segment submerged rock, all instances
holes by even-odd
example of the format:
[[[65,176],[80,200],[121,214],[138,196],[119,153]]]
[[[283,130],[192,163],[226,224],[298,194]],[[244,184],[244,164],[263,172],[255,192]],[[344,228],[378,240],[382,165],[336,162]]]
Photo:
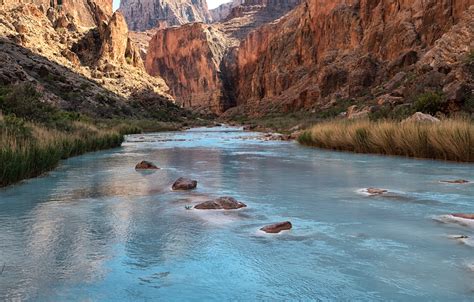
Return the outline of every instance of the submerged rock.
[[[367,190],[366,190],[368,194],[375,195],[381,195],[387,193],[388,191],[384,189],[372,188],[367,188]]]
[[[135,169],[140,170],[150,169],[155,170],[159,169],[156,165],[151,162],[147,161],[143,161],[139,163],[135,166]]]
[[[290,230],[292,227],[292,226],[291,222],[287,221],[286,222],[282,222],[270,225],[268,225],[260,229],[261,230],[267,233],[279,233],[282,231],[286,230]]]
[[[470,181],[462,179],[457,179],[459,180],[446,180],[440,181],[441,183],[456,184],[465,184],[470,183]]]
[[[188,178],[186,178],[180,177],[180,178],[176,180],[172,186],[172,189],[175,190],[191,190],[196,188],[197,186],[197,182],[196,180],[192,180]]]
[[[206,210],[217,210],[215,209],[232,210],[247,207],[247,205],[231,197],[221,197],[214,200],[207,201],[199,204],[194,207],[195,209]]]
[[[449,235],[448,238],[451,239],[456,240],[460,240],[469,239],[469,236],[465,235]]]

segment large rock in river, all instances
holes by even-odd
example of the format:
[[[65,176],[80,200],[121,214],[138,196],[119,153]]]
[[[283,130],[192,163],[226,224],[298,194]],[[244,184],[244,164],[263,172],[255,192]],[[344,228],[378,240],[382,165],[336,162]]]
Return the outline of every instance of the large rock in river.
[[[247,205],[231,197],[221,197],[214,200],[204,202],[199,204],[194,207],[195,209],[206,210],[217,210],[215,209],[232,210],[247,207]]]
[[[279,233],[282,231],[286,230],[290,230],[292,227],[292,226],[291,222],[287,221],[286,222],[282,222],[266,226],[260,229],[261,230],[267,233]]]
[[[192,180],[188,178],[186,178],[180,177],[180,178],[176,180],[172,186],[172,189],[175,190],[191,190],[196,188],[197,186],[197,182],[196,180]]]

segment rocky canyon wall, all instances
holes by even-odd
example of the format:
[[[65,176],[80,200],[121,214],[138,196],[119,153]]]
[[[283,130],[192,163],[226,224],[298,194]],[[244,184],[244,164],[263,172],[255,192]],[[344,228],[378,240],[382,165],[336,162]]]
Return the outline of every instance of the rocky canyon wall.
[[[474,4],[474,0],[418,0],[414,1],[362,0],[308,0],[277,23],[266,25],[250,33],[240,45],[236,55],[234,86],[238,105],[246,105],[253,114],[275,110],[287,111],[320,106],[324,103],[334,102],[338,98],[347,98],[371,93],[370,88],[382,83],[404,68],[413,65],[446,33],[459,22],[470,6]]]
[[[193,22],[202,22],[207,23],[211,21],[211,16],[208,9],[206,0],[121,0],[120,9],[123,13],[131,30],[138,31],[144,31],[158,27],[162,28],[170,26],[180,25]]]
[[[220,63],[227,48],[228,41],[221,32],[212,26],[201,23],[195,23],[186,25],[159,30],[152,39],[149,46],[145,64],[148,73],[161,76],[165,79],[170,89],[171,94],[175,97],[177,103],[187,108],[201,109],[215,113],[220,113],[227,109],[221,79]]]
[[[197,109],[201,109],[218,114],[235,105],[234,89],[232,88],[235,52],[234,47],[238,46],[242,38],[250,31],[263,24],[271,22],[283,15],[294,7],[299,0],[245,0],[240,6],[236,0],[235,6],[228,15],[226,21],[209,25],[198,23],[159,30],[151,40],[146,55],[146,67],[149,74],[162,76],[170,87],[171,93],[182,106]]]

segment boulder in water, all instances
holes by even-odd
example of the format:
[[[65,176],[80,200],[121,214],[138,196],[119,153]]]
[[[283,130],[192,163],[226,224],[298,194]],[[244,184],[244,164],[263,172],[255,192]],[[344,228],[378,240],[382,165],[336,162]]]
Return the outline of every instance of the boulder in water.
[[[191,190],[196,188],[197,186],[197,182],[196,180],[192,180],[188,178],[185,178],[181,177],[175,181],[172,186],[172,189],[176,191],[177,190]]]
[[[221,197],[214,200],[207,201],[199,204],[194,207],[195,209],[206,210],[218,210],[216,209],[230,210],[239,209],[247,206],[246,204],[242,203],[231,197]]]
[[[147,161],[142,161],[136,165],[135,169],[140,170],[155,170],[159,169],[156,165],[151,162]]]
[[[261,230],[267,233],[279,233],[282,231],[286,230],[290,230],[292,227],[292,226],[291,222],[287,221],[286,222],[282,222],[266,226],[260,229]]]

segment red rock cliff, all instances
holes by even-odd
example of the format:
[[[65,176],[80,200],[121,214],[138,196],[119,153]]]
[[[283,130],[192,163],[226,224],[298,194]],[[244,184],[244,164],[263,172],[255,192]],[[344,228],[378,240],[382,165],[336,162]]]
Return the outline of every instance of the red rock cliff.
[[[415,63],[446,33],[458,22],[472,4],[474,0],[401,0],[397,1],[379,0],[308,0],[277,23],[264,26],[250,33],[241,44],[236,56],[236,70],[234,70],[234,85],[238,104],[253,108],[253,112],[279,107],[279,110],[293,110],[312,107],[318,102],[364,94],[372,86],[390,78],[397,70]]]
[[[225,109],[225,102],[223,94],[223,85],[220,73],[220,63],[226,48],[227,39],[217,30],[213,26],[200,23],[194,23],[187,25],[159,30],[150,42],[145,65],[148,72],[152,75],[158,75],[164,78],[170,89],[171,94],[175,97],[177,103],[187,108],[202,109],[216,113],[220,113]]]

